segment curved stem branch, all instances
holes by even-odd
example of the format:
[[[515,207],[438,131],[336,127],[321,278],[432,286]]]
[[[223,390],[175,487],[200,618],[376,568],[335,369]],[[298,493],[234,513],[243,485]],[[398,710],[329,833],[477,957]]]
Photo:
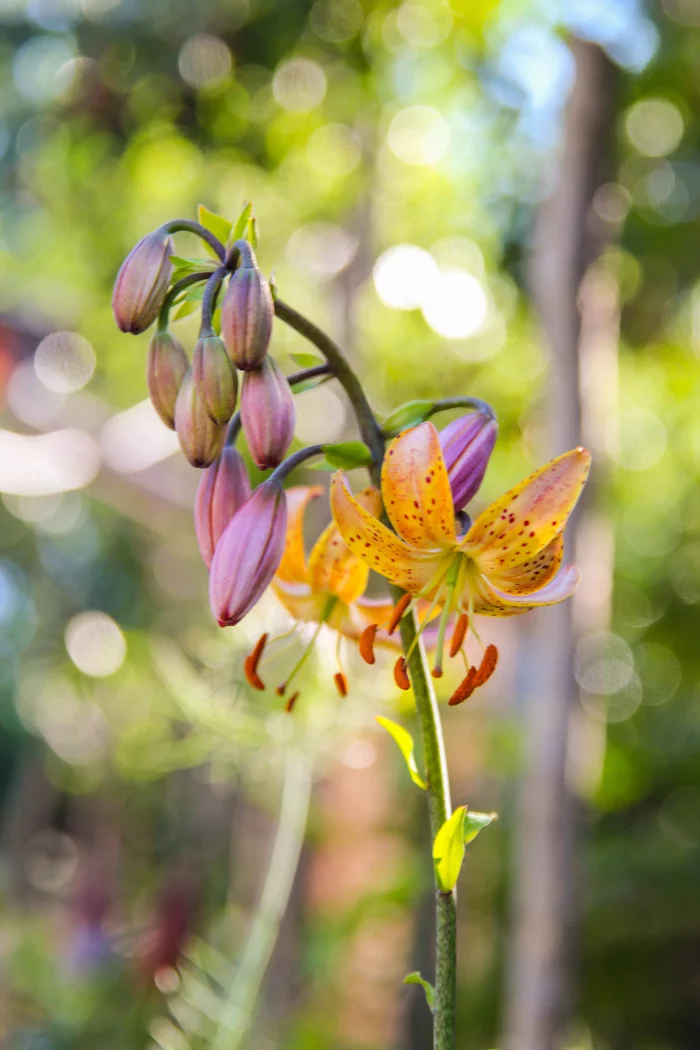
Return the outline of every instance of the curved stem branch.
[[[401,619],[401,635],[404,654],[412,648],[408,669],[415,696],[427,775],[432,857],[432,843],[439,829],[452,812],[447,765],[441,721],[432,679],[429,674],[422,643],[413,645],[416,632],[415,618],[412,614]],[[325,357],[334,374],[344,388],[353,407],[362,437],[372,452],[373,464],[370,472],[374,483],[379,484],[384,448],[383,435],[359,381],[350,367],[342,351],[333,340],[315,325],[279,299],[274,303],[277,316],[318,348]],[[456,894],[440,892],[435,881],[436,897],[436,1002],[434,1014],[434,1050],[454,1050],[455,1039],[456,961]],[[404,592],[391,587],[395,600]]]
[[[208,280],[212,276],[211,271],[201,271],[187,275],[174,284],[169,290],[165,297],[158,316],[157,326],[159,331],[164,331],[168,327],[170,311],[179,294],[185,289],[195,284],[201,283]]]
[[[212,319],[217,297],[223,280],[227,273],[227,266],[221,266],[211,275],[207,283],[202,300],[200,337],[207,337],[215,334],[212,325]]]
[[[192,220],[184,219],[174,219],[164,224],[161,228],[169,233],[181,232],[180,231],[193,233],[209,244],[211,248],[215,251],[219,259],[223,262],[226,254],[225,247],[218,238],[202,225]]]
[[[344,389],[353,407],[363,441],[369,446],[373,459],[373,479],[377,484],[384,451],[384,444],[380,428],[358,379],[348,363],[342,350],[329,336],[309,320],[278,298],[275,302],[275,312],[278,317],[319,349],[330,366],[333,373]]]
[[[290,755],[287,760],[279,822],[268,869],[258,909],[221,1014],[218,1027],[211,1044],[211,1050],[239,1050],[250,1026],[256,999],[279,932],[279,927],[289,901],[304,839],[311,791],[311,776],[308,760],[298,755]]]

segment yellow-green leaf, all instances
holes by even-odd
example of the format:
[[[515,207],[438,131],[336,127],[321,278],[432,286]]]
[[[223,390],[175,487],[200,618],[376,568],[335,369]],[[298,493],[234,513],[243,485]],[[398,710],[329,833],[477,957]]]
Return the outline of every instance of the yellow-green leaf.
[[[199,301],[188,299],[181,303],[174,315],[174,320],[179,320],[188,316],[198,311],[201,305]]]
[[[474,840],[479,833],[493,821],[497,819],[498,815],[494,812],[487,814],[468,811],[464,820],[464,842],[467,844]]]
[[[433,845],[433,854],[438,885],[441,890],[446,891],[452,890],[456,884],[462,865],[465,853],[464,830],[464,823],[467,807],[459,806],[437,832]]]
[[[433,985],[422,977],[419,971],[414,971],[405,976],[403,980],[403,984],[419,984],[423,989],[425,993],[426,1001],[430,1011],[434,1013],[435,1005],[435,989]]]
[[[296,352],[289,355],[292,361],[301,369],[312,368],[324,363],[324,358],[318,354],[306,352]]]
[[[238,240],[245,238],[249,221],[252,215],[253,205],[249,202],[244,202],[243,208],[231,230],[230,235],[230,244]]]
[[[376,716],[377,721],[392,737],[396,743],[405,761],[410,776],[414,783],[423,790],[427,790],[428,785],[419,773],[414,753],[414,742],[410,733],[401,725],[387,718],[380,716]]]
[[[232,229],[232,223],[223,217],[212,212],[203,205],[198,206],[198,222],[207,229],[225,245]]]

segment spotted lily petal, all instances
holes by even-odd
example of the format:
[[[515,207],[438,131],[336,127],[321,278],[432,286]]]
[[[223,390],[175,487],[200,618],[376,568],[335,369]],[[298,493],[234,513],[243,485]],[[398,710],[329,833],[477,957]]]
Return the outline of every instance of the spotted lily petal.
[[[580,495],[590,468],[590,455],[584,448],[577,448],[553,460],[493,503],[480,515],[460,545],[475,560],[480,571],[490,574],[506,572],[542,551],[563,529]]]
[[[448,549],[454,545],[456,537],[452,491],[436,428],[429,420],[402,433],[389,444],[382,468],[382,492],[387,513],[398,534],[410,545],[420,550]]]
[[[354,607],[357,611],[365,627],[370,624],[377,624],[380,628],[388,625],[393,613],[395,603],[390,598],[371,598],[363,596],[354,601]]]
[[[500,616],[515,615],[529,611],[537,607],[557,604],[571,596],[578,582],[579,574],[575,566],[570,565],[563,568],[555,578],[544,587],[534,593],[517,595],[509,594],[498,588],[482,577],[480,584],[480,591],[474,598],[474,611],[483,615]]]
[[[331,506],[334,520],[343,539],[353,553],[364,560],[370,567],[410,593],[416,593],[428,585],[449,563],[449,554],[437,550],[429,554],[414,550],[399,537],[395,535],[359,503],[350,491],[346,480],[340,471],[333,476],[331,487]]]
[[[367,564],[348,548],[341,536],[336,525],[332,522],[324,531],[314,546],[309,559],[308,570],[309,583],[314,591],[321,591],[334,595],[347,604],[354,602],[364,591],[367,585],[369,570]],[[377,489],[370,487],[357,495],[357,502],[366,510],[375,516],[381,514],[381,498]]]
[[[518,565],[501,573],[486,575],[489,582],[509,595],[531,594],[538,591],[551,581],[558,571],[562,561],[564,542],[561,533],[538,554],[533,555]]]
[[[322,486],[294,486],[286,489],[287,511],[287,526],[284,554],[276,575],[278,579],[288,582],[306,582],[308,578],[306,557],[304,550],[303,527],[304,516],[309,503],[323,494]]]

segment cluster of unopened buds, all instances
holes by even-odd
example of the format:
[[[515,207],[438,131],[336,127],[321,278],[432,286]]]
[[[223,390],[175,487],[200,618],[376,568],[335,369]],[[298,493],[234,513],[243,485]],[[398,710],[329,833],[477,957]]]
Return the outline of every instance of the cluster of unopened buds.
[[[579,447],[556,458],[487,507],[473,522],[467,510],[482,482],[497,435],[496,417],[488,404],[469,397],[409,403],[394,411],[381,428],[372,418],[380,451],[359,442],[303,447],[285,459],[295,428],[293,387],[336,376],[352,396],[357,382],[335,346],[324,362],[286,378],[269,353],[275,314],[301,332],[316,328],[276,298],[255,260],[255,223],[248,205],[234,225],[200,208],[200,223],[176,219],[143,238],[121,265],[112,302],[118,326],[138,335],[157,322],[148,357],[148,385],[152,401],[164,424],[176,430],[184,453],[193,466],[203,469],[195,504],[195,528],[201,554],[210,572],[210,604],[220,627],[236,625],[270,586],[296,624],[315,624],[314,636],[277,692],[291,711],[299,694],[291,688],[324,624],[338,634],[338,668],[333,680],[342,697],[349,687],[340,659],[340,638],[353,640],[367,664],[375,663],[375,646],[400,648],[395,636],[403,618],[414,616],[419,626],[408,648],[395,660],[394,675],[398,687],[408,690],[410,655],[420,639],[433,654],[433,677],[442,678],[445,654],[464,659],[464,675],[448,702],[460,704],[491,677],[497,665],[498,649],[487,643],[478,663],[470,663],[464,646],[469,631],[481,646],[474,615],[509,616],[566,599],[577,584],[576,568],[562,567],[564,528],[590,470],[588,453]],[[323,456],[334,467],[330,496],[332,519],[306,558],[303,539],[304,513],[310,501],[323,495],[323,486],[284,486],[287,475],[311,456]],[[201,305],[201,327],[191,360],[168,327],[172,307],[185,315]],[[171,234],[183,230],[199,235],[213,255],[213,261],[175,257]],[[265,689],[260,664],[272,641],[264,633],[245,661],[244,673],[252,688]],[[354,495],[342,470],[366,466],[377,476],[381,459],[381,483]],[[241,430],[255,466],[272,472],[252,491],[245,460],[235,446]],[[393,596],[378,600],[365,595],[372,569],[395,587]],[[469,408],[439,432],[430,419],[440,411]],[[239,371],[243,373],[240,408],[236,413]]]

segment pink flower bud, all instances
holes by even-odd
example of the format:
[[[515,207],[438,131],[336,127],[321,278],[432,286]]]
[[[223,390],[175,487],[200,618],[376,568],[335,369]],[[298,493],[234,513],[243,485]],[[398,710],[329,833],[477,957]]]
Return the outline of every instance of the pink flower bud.
[[[460,417],[445,427],[439,435],[443,455],[448,471],[452,492],[455,512],[460,511],[474,496],[481,485],[496,438],[498,428],[496,420],[487,414],[477,411]]]
[[[196,534],[200,552],[205,563],[209,568],[218,541],[232,517],[251,495],[250,484],[243,457],[233,446],[227,445],[217,460],[203,472],[196,492],[194,517]]]
[[[226,426],[219,426],[213,422],[195,385],[191,369],[189,369],[183,379],[177,398],[175,408],[175,426],[183,452],[192,466],[199,467],[208,467],[219,455],[224,445],[226,434]]]
[[[194,383],[208,413],[213,421],[219,425],[225,425],[230,419],[235,409],[238,391],[238,381],[237,374],[228,357],[223,341],[216,334],[199,338],[194,350],[192,367]]]
[[[279,465],[284,457],[293,437],[295,422],[295,409],[293,395],[288,381],[273,359],[267,355],[259,368],[245,373],[243,380],[240,411],[243,430],[253,460],[261,470]]]
[[[211,608],[220,626],[234,626],[255,605],[271,581],[281,561],[284,550],[287,522],[287,510],[285,493],[279,482],[270,479],[261,484],[230,520],[219,540],[211,563],[209,593]]]
[[[272,331],[274,307],[269,285],[256,264],[240,266],[232,275],[222,303],[221,316],[221,334],[232,361],[237,368],[246,371],[259,367],[267,353]]]
[[[156,318],[165,297],[172,272],[170,256],[174,247],[171,238],[161,230],[156,230],[142,238],[122,263],[114,285],[112,303],[115,319],[121,331],[138,334],[146,330]]]
[[[187,355],[179,342],[168,331],[157,331],[149,344],[147,372],[147,382],[151,400],[160,417],[169,428],[175,429],[175,405],[180,386],[189,366]]]

